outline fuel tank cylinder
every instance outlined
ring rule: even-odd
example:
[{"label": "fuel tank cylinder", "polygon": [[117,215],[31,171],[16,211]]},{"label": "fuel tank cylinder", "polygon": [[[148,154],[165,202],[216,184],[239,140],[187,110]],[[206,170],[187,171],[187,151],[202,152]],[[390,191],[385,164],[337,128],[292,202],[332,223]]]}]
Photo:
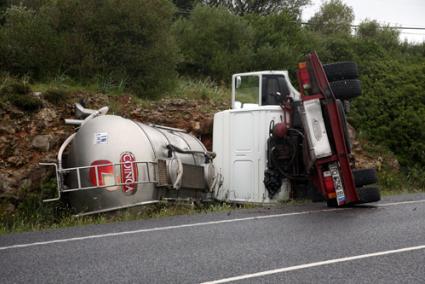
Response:
[{"label": "fuel tank cylinder", "polygon": [[215,174],[211,161],[212,157],[201,142],[193,136],[180,129],[145,124],[113,115],[101,115],[88,120],[79,128],[71,142],[68,153],[64,159],[63,165],[59,164],[62,175],[63,185],[62,189],[63,195],[77,212],[99,212],[158,201],[161,197],[167,197],[167,193],[171,191],[184,191],[208,192],[212,186]]}]

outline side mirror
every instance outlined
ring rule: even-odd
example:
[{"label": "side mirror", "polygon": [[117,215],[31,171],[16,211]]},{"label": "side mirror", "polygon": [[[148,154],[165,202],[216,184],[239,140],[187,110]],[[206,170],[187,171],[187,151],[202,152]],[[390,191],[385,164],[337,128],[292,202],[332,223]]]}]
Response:
[{"label": "side mirror", "polygon": [[239,88],[241,84],[242,79],[240,78],[242,77],[238,76],[236,78],[236,88]]},{"label": "side mirror", "polygon": [[234,104],[234,109],[241,109],[242,107],[242,103],[239,101],[235,101]]}]

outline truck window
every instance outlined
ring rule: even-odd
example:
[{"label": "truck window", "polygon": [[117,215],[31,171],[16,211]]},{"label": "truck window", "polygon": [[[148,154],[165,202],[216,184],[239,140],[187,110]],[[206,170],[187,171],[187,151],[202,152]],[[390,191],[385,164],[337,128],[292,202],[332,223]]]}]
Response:
[{"label": "truck window", "polygon": [[262,94],[262,105],[280,105],[285,98],[290,94],[284,75],[263,75]]},{"label": "truck window", "polygon": [[243,104],[259,104],[259,76],[257,75],[248,75],[246,76],[237,76],[239,77],[235,79],[240,81],[239,82],[235,82],[236,89],[235,96],[235,101],[236,101],[240,102],[243,106]]}]

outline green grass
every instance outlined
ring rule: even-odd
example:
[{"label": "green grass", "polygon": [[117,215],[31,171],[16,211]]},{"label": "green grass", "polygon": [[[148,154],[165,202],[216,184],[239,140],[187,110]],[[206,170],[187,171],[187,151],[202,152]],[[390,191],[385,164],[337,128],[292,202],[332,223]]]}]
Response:
[{"label": "green grass", "polygon": [[30,85],[34,91],[45,93],[50,90],[60,90],[67,93],[102,93],[116,96],[121,95],[125,93],[125,85],[121,82],[114,83],[106,81],[102,81],[102,79],[98,79],[83,83],[74,80],[66,76],[58,76],[54,79],[49,81],[43,82],[36,82]]},{"label": "green grass", "polygon": [[[42,93],[44,98],[54,104],[64,101],[60,99],[66,97],[68,101],[73,98],[71,95],[76,93],[91,94],[102,94],[108,96],[108,105],[112,113],[120,114],[122,103],[119,99],[123,96],[129,96],[133,103],[142,108],[149,107],[152,103],[151,99],[139,97],[125,89],[125,82],[113,82],[102,77],[96,77],[96,79],[86,83],[81,83],[65,76],[58,76],[54,79],[46,82],[36,82],[31,85],[32,90]],[[176,79],[175,86],[173,90],[165,94],[161,97],[153,99],[155,100],[163,98],[191,100],[205,100],[211,102],[226,103],[230,103],[231,92],[230,89],[219,85],[207,79],[201,80],[196,80],[182,77]],[[210,107],[207,103],[204,108]]]},{"label": "green grass", "polygon": [[44,204],[38,201],[38,206],[26,208],[22,205],[14,214],[7,216],[0,216],[0,234],[35,231],[93,224],[103,224],[117,222],[158,218],[180,215],[188,215],[212,212],[229,211],[238,207],[225,203],[213,203],[196,207],[189,204],[173,203],[162,202],[157,204],[134,207],[117,211],[109,212],[93,215],[78,217],[73,216],[68,208],[63,203],[51,204]]},{"label": "green grass", "polygon": [[43,184],[42,188],[42,192],[30,192],[26,189],[22,189],[20,193],[23,197],[21,202],[13,213],[7,213],[4,207],[5,204],[0,204],[0,234],[42,230],[94,224],[102,224],[123,221],[139,220],[179,215],[187,215],[211,212],[227,211],[242,207],[225,203],[214,202],[203,204],[196,206],[192,203],[172,202],[163,202],[156,204],[134,207],[126,209],[98,214],[79,217],[75,217],[69,207],[64,203],[60,201],[52,203],[43,203],[42,199],[51,195],[56,188],[54,179],[50,179]]},{"label": "green grass", "polygon": [[174,98],[191,99],[197,99],[217,101],[230,101],[230,89],[223,86],[220,86],[213,82],[207,79],[203,80],[195,80],[187,78],[178,78],[174,91],[170,92],[166,97]]},{"label": "green grass", "polygon": [[38,110],[42,108],[42,101],[37,97],[32,95],[32,91],[30,85],[26,81],[20,80],[10,77],[2,77],[0,80],[0,102],[3,106],[8,102],[24,111],[31,112]]}]

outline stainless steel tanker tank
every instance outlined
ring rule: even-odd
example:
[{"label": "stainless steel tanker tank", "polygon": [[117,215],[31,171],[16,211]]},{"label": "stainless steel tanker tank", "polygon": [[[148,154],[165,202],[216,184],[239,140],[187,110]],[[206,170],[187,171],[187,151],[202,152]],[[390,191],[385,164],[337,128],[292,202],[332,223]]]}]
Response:
[{"label": "stainless steel tanker tank", "polygon": [[193,136],[180,129],[145,124],[113,115],[106,115],[107,107],[103,108],[97,111],[86,109],[77,104],[77,113],[83,120],[66,120],[67,123],[79,126],[78,131],[69,137],[64,143],[59,151],[57,163],[51,164],[55,166],[58,183],[58,197],[49,200],[66,199],[75,210],[81,214],[107,211],[137,205],[157,202],[162,198],[207,198],[213,187],[216,179],[212,161],[215,153],[208,152],[202,143]]}]

